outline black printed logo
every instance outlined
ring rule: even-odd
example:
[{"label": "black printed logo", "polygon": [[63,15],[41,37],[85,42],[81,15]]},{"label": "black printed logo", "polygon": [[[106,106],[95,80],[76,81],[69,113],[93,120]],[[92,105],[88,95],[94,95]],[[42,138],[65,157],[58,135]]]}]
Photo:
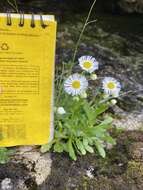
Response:
[{"label": "black printed logo", "polygon": [[7,43],[2,43],[0,48],[2,48],[0,49],[6,51],[9,50],[9,47]]}]

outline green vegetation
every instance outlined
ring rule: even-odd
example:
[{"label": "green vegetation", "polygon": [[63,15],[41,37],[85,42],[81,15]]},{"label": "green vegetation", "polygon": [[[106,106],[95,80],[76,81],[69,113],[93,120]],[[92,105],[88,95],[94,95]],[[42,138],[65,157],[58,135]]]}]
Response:
[{"label": "green vegetation", "polygon": [[12,156],[14,152],[13,150],[10,150],[6,148],[0,148],[0,164],[4,164],[8,162],[10,158],[10,156]]}]

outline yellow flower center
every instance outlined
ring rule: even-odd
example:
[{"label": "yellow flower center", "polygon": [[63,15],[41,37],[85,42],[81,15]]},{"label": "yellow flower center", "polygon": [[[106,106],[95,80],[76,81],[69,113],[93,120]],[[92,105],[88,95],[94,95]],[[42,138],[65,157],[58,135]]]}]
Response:
[{"label": "yellow flower center", "polygon": [[109,82],[107,85],[108,88],[112,90],[113,89],[117,86],[116,85],[114,82]]},{"label": "yellow flower center", "polygon": [[83,66],[87,69],[90,69],[92,67],[92,63],[87,61],[88,62],[84,62]]},{"label": "yellow flower center", "polygon": [[72,82],[72,86],[74,89],[78,89],[82,86],[81,85],[80,81],[76,80]]}]

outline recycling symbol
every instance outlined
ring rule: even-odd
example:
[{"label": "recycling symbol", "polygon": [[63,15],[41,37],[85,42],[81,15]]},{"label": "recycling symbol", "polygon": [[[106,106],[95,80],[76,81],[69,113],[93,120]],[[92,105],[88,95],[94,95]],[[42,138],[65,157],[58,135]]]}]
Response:
[{"label": "recycling symbol", "polygon": [[2,43],[1,48],[1,50],[9,50],[9,47],[7,43]]}]

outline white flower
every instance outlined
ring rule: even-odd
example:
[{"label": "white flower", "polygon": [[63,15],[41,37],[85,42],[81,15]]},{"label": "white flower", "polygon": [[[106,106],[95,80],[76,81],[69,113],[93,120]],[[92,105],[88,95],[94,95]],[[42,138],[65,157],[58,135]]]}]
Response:
[{"label": "white flower", "polygon": [[57,109],[57,113],[61,115],[65,114],[66,112],[64,108],[62,107],[58,107]]},{"label": "white flower", "polygon": [[119,95],[119,93],[121,89],[121,84],[115,79],[111,77],[105,77],[103,81],[102,80],[103,85],[103,89],[105,94],[115,96],[113,97],[118,97]]},{"label": "white flower", "polygon": [[83,56],[78,59],[80,67],[84,70],[90,73],[95,72],[93,71],[98,70],[99,66],[99,64],[95,58],[91,56]]},{"label": "white flower", "polygon": [[86,91],[86,90],[88,86],[88,82],[84,76],[78,74],[74,74],[72,75],[68,78],[66,80],[64,84],[64,88],[66,93],[73,95],[71,96],[78,95],[79,95]]},{"label": "white flower", "polygon": [[95,74],[93,74],[90,76],[91,80],[96,80],[97,79],[97,75]]},{"label": "white flower", "polygon": [[112,105],[114,105],[118,102],[117,101],[116,99],[112,99],[111,102]]}]

